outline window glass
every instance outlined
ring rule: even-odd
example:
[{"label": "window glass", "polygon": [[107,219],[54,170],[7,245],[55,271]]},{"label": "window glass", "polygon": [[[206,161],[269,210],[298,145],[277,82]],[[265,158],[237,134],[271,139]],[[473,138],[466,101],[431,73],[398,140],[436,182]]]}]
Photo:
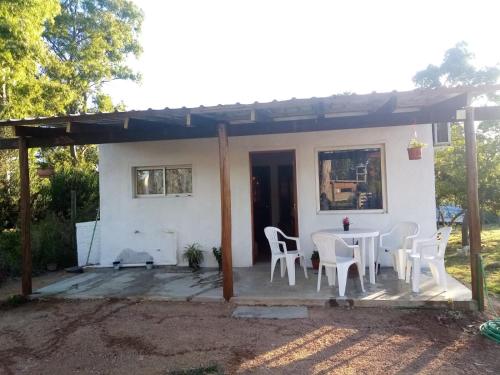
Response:
[{"label": "window glass", "polygon": [[319,199],[320,211],[343,210],[383,209],[382,175],[381,148],[365,148],[359,149],[322,151],[318,152],[319,171]]},{"label": "window glass", "polygon": [[192,194],[192,169],[187,167],[181,168],[166,168],[166,194]]},{"label": "window glass", "polygon": [[164,194],[164,169],[136,169],[136,182],[137,186],[136,191],[137,195],[151,195]]}]

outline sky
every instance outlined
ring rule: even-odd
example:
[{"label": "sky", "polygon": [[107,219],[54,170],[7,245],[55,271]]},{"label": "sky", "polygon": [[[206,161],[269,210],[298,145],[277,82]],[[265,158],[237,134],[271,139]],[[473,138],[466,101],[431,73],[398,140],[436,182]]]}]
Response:
[{"label": "sky", "polygon": [[140,41],[144,51],[138,59],[130,58],[129,65],[142,74],[142,83],[116,81],[106,85],[105,91],[111,95],[114,102],[124,101],[128,109],[138,109],[243,103],[327,96],[345,92],[362,93],[410,90],[414,88],[412,77],[429,64],[441,64],[445,50],[464,40],[475,55],[474,63],[477,67],[500,64],[500,0],[438,0],[400,1],[378,0],[283,1],[275,0],[220,1],[216,0],[133,0],[144,11],[144,21]]}]

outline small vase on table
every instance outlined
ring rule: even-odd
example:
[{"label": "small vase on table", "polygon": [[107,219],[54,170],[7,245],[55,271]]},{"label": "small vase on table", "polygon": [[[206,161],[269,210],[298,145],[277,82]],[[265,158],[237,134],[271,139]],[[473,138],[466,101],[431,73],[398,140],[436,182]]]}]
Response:
[{"label": "small vase on table", "polygon": [[344,231],[349,231],[350,222],[348,217],[344,217],[343,222],[343,227]]}]

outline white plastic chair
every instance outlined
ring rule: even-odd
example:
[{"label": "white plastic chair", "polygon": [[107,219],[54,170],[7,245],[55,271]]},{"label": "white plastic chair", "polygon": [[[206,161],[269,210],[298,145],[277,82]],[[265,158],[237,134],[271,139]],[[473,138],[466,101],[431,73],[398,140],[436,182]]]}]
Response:
[{"label": "white plastic chair", "polygon": [[[289,285],[295,285],[295,259],[300,258],[300,264],[304,269],[305,278],[308,278],[305,257],[300,248],[299,238],[287,236],[279,229],[275,227],[266,227],[264,230],[265,234],[270,246],[272,255],[271,262],[271,283],[273,280],[273,275],[276,264],[280,259],[281,277],[284,277],[285,271],[287,268],[288,270]],[[283,238],[295,241],[296,245],[296,249],[292,250],[288,250],[287,246],[285,241],[280,241],[278,237],[279,233]],[[283,250],[281,252],[280,245]]]},{"label": "white plastic chair", "polygon": [[410,274],[412,283],[412,291],[418,293],[419,291],[421,268],[422,261],[427,262],[434,278],[435,282],[446,291],[447,289],[447,273],[445,267],[444,257],[448,241],[452,228],[450,227],[443,227],[438,230],[430,239],[417,239],[413,241],[413,245],[410,251],[406,266],[406,281],[410,283]]},{"label": "white plastic chair", "polygon": [[320,260],[319,265],[317,288],[318,293],[320,290],[323,265],[328,279],[329,286],[335,285],[335,281],[336,273],[338,273],[339,294],[342,298],[344,296],[347,282],[348,270],[352,264],[356,264],[358,271],[362,291],[364,292],[363,280],[362,276],[361,255],[359,245],[349,245],[342,239],[334,234],[318,233],[313,233],[312,239],[319,253]]},{"label": "white plastic chair", "polygon": [[379,246],[375,270],[378,270],[380,253],[382,251],[388,251],[392,256],[394,268],[398,274],[399,279],[405,279],[405,272],[406,258],[409,251],[412,247],[412,241],[420,234],[420,228],[418,224],[413,222],[400,222],[393,227],[389,232],[380,235]]}]

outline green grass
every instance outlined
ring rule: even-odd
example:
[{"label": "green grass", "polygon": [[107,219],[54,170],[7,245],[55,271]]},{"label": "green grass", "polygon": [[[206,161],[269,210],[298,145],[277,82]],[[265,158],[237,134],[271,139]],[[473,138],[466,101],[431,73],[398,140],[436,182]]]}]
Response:
[{"label": "green grass", "polygon": [[[488,290],[498,295],[500,294],[500,225],[490,226],[484,225],[481,233],[482,251],[482,255],[487,276],[486,279]],[[470,285],[471,280],[470,271],[470,260],[468,256],[462,254],[459,250],[461,247],[461,227],[455,227],[450,238],[446,252],[446,267],[449,274],[464,283]]]}]

